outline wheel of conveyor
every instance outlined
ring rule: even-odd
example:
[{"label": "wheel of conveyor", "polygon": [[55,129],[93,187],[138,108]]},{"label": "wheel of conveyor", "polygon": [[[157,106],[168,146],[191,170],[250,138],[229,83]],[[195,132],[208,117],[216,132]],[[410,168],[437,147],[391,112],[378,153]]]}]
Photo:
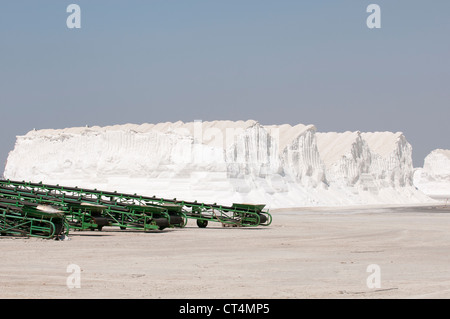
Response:
[{"label": "wheel of conveyor", "polygon": [[182,216],[174,215],[170,215],[170,224],[173,225],[180,225],[184,224],[184,220]]},{"label": "wheel of conveyor", "polygon": [[201,228],[206,228],[208,224],[208,221],[207,220],[197,219],[197,221],[196,222],[198,227]]},{"label": "wheel of conveyor", "polygon": [[159,230],[162,230],[169,226],[169,222],[167,218],[154,218],[153,221],[155,221],[156,225],[158,226]]},{"label": "wheel of conveyor", "polygon": [[104,226],[108,224],[108,219],[104,217],[94,217],[94,221],[96,225],[97,223],[97,230],[101,231],[103,227]]},{"label": "wheel of conveyor", "polygon": [[[64,225],[61,220],[61,222],[55,222],[54,225],[54,236],[58,237],[59,236],[64,232]],[[52,229],[53,231],[53,227],[52,225]]]},{"label": "wheel of conveyor", "polygon": [[266,216],[262,214],[258,214],[260,219],[260,224],[265,223],[267,221],[267,217]]}]

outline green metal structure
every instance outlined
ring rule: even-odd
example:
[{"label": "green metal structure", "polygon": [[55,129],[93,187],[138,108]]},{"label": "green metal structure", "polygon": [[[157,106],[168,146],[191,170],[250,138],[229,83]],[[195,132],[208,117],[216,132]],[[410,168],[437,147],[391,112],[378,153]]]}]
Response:
[{"label": "green metal structure", "polygon": [[55,185],[49,185],[41,183],[34,183],[22,181],[0,180],[0,202],[9,202],[8,205],[23,206],[23,201],[39,204],[51,205],[64,212],[65,218],[70,228],[82,230],[89,229],[96,229],[100,230],[105,226],[116,226],[122,229],[133,229],[144,230],[163,229],[167,227],[184,227],[189,219],[195,219],[198,226],[202,228],[207,226],[209,222],[218,222],[223,225],[245,227],[267,226],[271,224],[272,218],[268,211],[263,210],[266,205],[240,204],[234,204],[230,206],[219,205],[160,198],[113,192]]},{"label": "green metal structure", "polygon": [[59,239],[63,235],[69,231],[69,227],[63,212],[49,206],[39,205],[24,202],[21,207],[2,202],[0,204],[0,235],[17,236],[26,236],[44,238],[48,239],[53,238]]},{"label": "green metal structure", "polygon": [[38,204],[48,205],[59,208],[64,214],[70,228],[80,230],[95,229],[100,230],[105,226],[116,226],[122,229],[149,230],[161,230],[167,227],[183,227],[185,222],[182,216],[171,216],[170,209],[163,207],[141,207],[137,205],[117,205],[107,201],[95,202],[88,198],[83,198],[79,195],[75,196],[68,194],[57,193],[49,194],[42,191],[42,189],[32,189],[20,187],[5,187],[1,184],[0,189],[0,203],[4,203],[18,207],[23,207],[23,201]]}]

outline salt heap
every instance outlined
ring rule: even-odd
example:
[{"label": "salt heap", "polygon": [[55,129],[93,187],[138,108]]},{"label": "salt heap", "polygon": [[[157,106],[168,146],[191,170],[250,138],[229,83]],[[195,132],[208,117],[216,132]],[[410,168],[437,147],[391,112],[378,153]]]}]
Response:
[{"label": "salt heap", "polygon": [[429,196],[437,198],[450,198],[450,150],[436,149],[426,156],[424,160],[424,167],[416,170],[414,174],[414,185]]},{"label": "salt heap", "polygon": [[228,205],[234,202],[263,203],[269,208],[304,206],[318,206],[417,203],[430,199],[413,186],[412,148],[401,133],[382,132],[368,133],[355,132],[333,133],[319,133],[314,125],[264,125],[252,120],[248,121],[172,122],[153,124],[131,124],[102,127],[88,127],[31,131],[23,136],[18,136],[14,150],[10,152],[4,174],[5,178],[115,191]]}]

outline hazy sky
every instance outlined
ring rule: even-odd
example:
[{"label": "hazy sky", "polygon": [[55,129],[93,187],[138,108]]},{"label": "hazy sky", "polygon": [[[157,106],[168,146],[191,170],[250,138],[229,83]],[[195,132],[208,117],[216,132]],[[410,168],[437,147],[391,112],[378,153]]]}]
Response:
[{"label": "hazy sky", "polygon": [[[9,151],[13,149],[16,137],[34,129],[171,121],[216,120],[256,120],[263,124],[314,124],[319,131],[402,131],[412,145],[415,166],[422,166],[424,157],[433,149],[450,147],[450,0],[421,1],[407,0],[386,1],[336,0],[323,1],[277,0],[156,0],[152,1],[122,0],[24,1],[3,1],[0,10],[0,102],[1,112],[0,141],[0,162],[5,163]],[[368,29],[366,7],[373,2],[381,7],[381,29]],[[81,29],[67,29],[67,5],[77,3],[81,9]]]}]

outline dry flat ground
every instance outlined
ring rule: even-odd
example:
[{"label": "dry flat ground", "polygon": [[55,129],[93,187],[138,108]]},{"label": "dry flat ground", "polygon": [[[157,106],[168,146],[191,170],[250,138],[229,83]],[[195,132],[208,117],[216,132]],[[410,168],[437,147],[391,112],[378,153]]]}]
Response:
[{"label": "dry flat ground", "polygon": [[[408,207],[376,207],[328,209],[322,208],[272,211],[273,223],[269,227],[247,228],[224,228],[217,224],[211,224],[205,229],[197,228],[191,220],[185,228],[146,233],[106,228],[102,231],[72,232],[69,241],[0,237],[0,298],[7,298],[266,298],[450,298],[450,208],[440,206],[428,207]],[[69,288],[66,283],[70,274],[66,269],[71,263],[81,267],[80,288]],[[367,286],[367,279],[372,273],[366,271],[371,263],[379,266],[381,287],[372,289]]]}]

